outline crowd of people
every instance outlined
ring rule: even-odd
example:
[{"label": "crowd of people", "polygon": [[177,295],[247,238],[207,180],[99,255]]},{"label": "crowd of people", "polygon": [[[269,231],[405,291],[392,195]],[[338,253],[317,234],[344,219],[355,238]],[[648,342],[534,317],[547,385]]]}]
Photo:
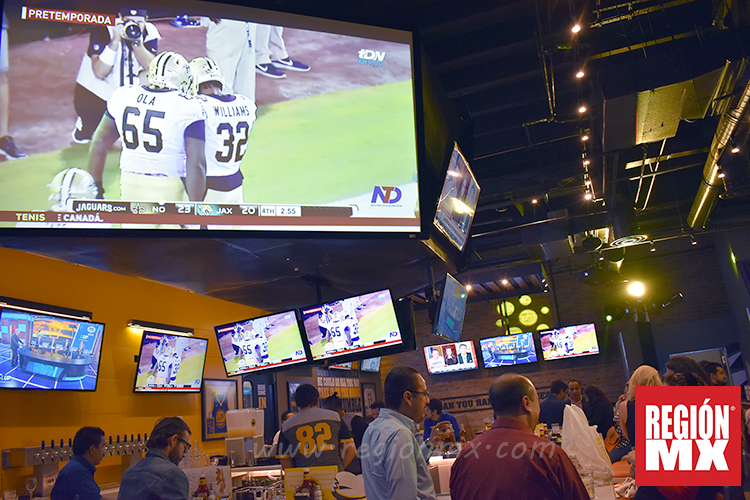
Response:
[{"label": "crowd of people", "polygon": [[[623,458],[634,464],[635,418],[635,388],[643,386],[678,385],[726,385],[726,374],[720,364],[711,362],[699,363],[687,357],[675,356],[667,364],[664,378],[654,367],[643,365],[634,371],[617,403],[611,403],[601,389],[593,385],[583,386],[580,380],[554,381],[546,398],[542,402],[532,381],[522,375],[507,373],[494,380],[489,389],[489,400],[494,413],[494,422],[490,429],[463,445],[451,468],[450,493],[454,500],[481,500],[495,498],[588,500],[589,494],[574,463],[561,447],[534,432],[539,422],[562,426],[566,405],[578,406],[610,445],[610,457],[614,463]],[[346,413],[337,393],[321,401],[318,390],[311,384],[301,384],[293,394],[298,413],[288,412],[283,415],[281,428],[274,439],[274,448],[283,468],[322,466],[326,465],[361,475],[368,500],[437,499],[428,463],[433,452],[444,440],[458,440],[459,430],[456,418],[444,411],[441,400],[431,398],[425,379],[413,367],[399,366],[389,372],[384,381],[384,401],[371,404],[372,420]],[[188,479],[178,465],[190,448],[190,428],[179,417],[168,417],[158,421],[148,441],[146,457],[123,474],[118,499],[189,499]],[[73,458],[61,471],[51,495],[51,500],[99,500],[101,496],[93,476],[104,455],[104,432],[96,427],[84,427],[77,432],[73,444]],[[687,486],[657,487],[641,486],[632,497],[638,500],[696,500],[721,498],[720,488]],[[415,432],[416,424],[424,422],[424,440],[420,443]]]}]

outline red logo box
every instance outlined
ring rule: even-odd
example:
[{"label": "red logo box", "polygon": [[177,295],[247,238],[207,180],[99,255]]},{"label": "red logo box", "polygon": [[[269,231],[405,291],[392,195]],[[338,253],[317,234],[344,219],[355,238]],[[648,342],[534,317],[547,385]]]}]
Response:
[{"label": "red logo box", "polygon": [[635,412],[636,485],[647,486],[741,486],[741,403],[739,387],[670,387],[636,387]]}]

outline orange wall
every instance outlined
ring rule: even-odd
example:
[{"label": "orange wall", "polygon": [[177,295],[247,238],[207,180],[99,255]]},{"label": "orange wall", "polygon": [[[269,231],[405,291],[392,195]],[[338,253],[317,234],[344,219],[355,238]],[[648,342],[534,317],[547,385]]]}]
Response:
[{"label": "orange wall", "polygon": [[[0,248],[0,295],[25,300],[93,312],[93,320],[106,323],[97,391],[85,393],[41,391],[0,390],[0,449],[37,446],[39,442],[72,438],[79,427],[89,425],[102,427],[107,435],[150,433],[156,420],[163,416],[177,415],[183,417],[193,432],[193,441],[199,440],[201,452],[224,452],[224,440],[201,442],[200,394],[132,394],[136,365],[134,358],[140,346],[141,332],[127,327],[128,320],[135,319],[194,328],[196,337],[209,338],[205,378],[226,378],[213,326],[262,314],[260,310],[196,294],[151,281],[131,278],[13,250]],[[23,478],[32,474],[32,467],[2,470],[0,489],[16,489],[20,495],[24,491]],[[120,457],[106,457],[95,476],[99,485],[120,481]],[[241,391],[238,383],[239,404],[241,408]]]}]

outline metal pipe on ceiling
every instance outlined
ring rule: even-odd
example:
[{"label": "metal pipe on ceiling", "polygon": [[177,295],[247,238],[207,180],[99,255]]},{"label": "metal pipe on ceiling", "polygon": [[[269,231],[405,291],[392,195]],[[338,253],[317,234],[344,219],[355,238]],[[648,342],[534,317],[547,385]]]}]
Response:
[{"label": "metal pipe on ceiling", "polygon": [[703,178],[687,219],[688,225],[693,229],[704,228],[708,220],[710,214],[723,187],[723,183],[718,176],[720,168],[718,161],[720,155],[731,139],[734,131],[745,113],[750,97],[750,81],[748,81],[735,107],[722,115],[710,147],[707,160],[704,167]]}]

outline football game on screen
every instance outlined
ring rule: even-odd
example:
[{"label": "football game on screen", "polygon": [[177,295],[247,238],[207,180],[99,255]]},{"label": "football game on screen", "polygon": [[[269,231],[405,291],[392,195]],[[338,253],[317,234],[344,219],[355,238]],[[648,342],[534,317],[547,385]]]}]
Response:
[{"label": "football game on screen", "polygon": [[199,338],[162,334],[144,331],[135,384],[135,392],[199,392],[201,387],[208,340]]},{"label": "football game on screen", "polygon": [[553,330],[540,332],[540,341],[544,360],[551,360],[586,355],[592,355],[599,354],[599,348],[594,324],[584,324],[561,328]]},{"label": "football game on screen", "polygon": [[313,360],[318,360],[402,343],[401,335],[389,290],[384,290],[326,304],[302,311],[303,321]]},{"label": "football game on screen", "polygon": [[2,308],[0,312],[0,388],[23,389],[46,389],[92,391],[96,389],[100,361],[102,337],[104,324],[80,321],[54,316]]},{"label": "football game on screen", "polygon": [[228,376],[264,369],[276,368],[281,366],[305,362],[307,358],[304,350],[297,320],[294,311],[290,311],[277,314],[221,326],[215,328],[218,342]]}]

